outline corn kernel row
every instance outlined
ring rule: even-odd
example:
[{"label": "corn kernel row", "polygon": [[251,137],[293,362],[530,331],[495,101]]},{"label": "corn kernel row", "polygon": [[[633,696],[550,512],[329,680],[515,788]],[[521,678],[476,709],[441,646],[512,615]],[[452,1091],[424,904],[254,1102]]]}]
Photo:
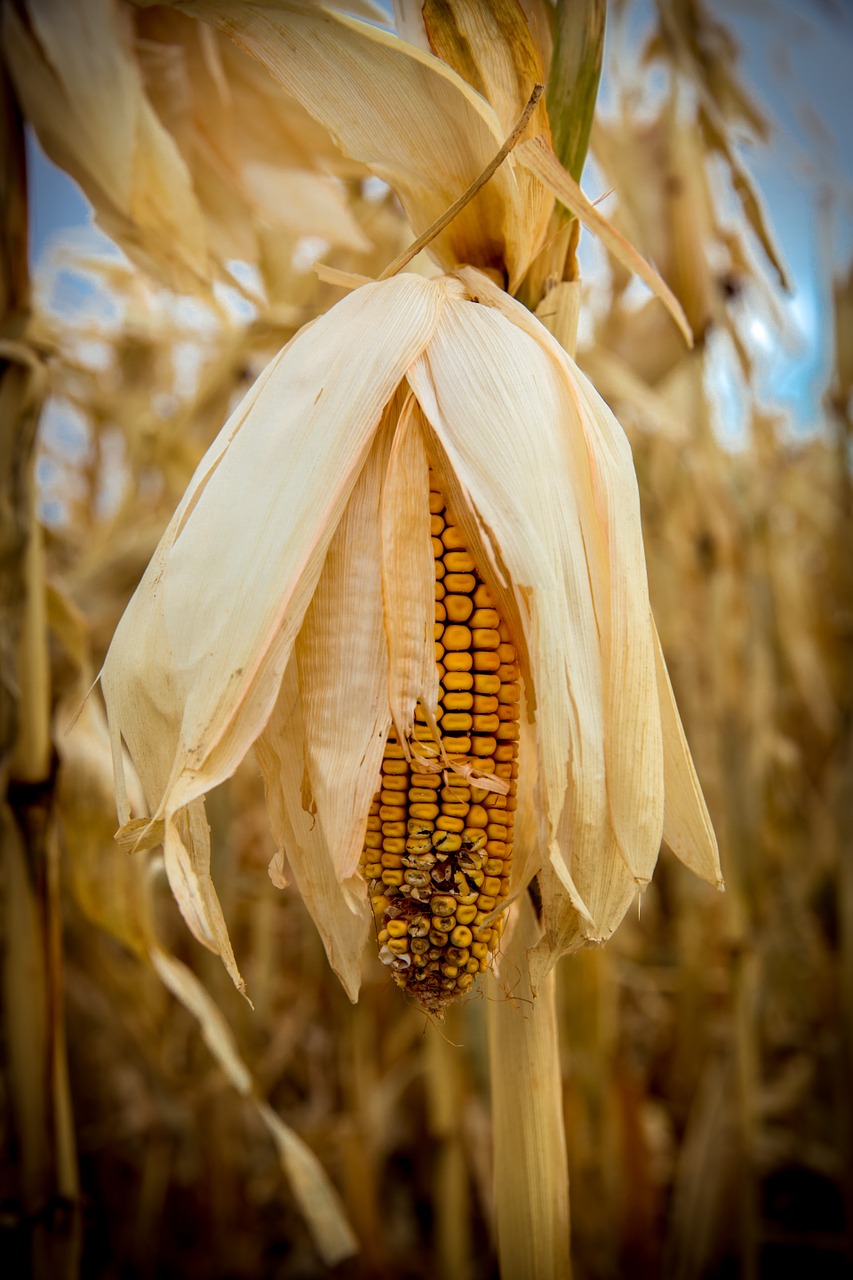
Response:
[{"label": "corn kernel row", "polygon": [[424,713],[417,707],[414,734],[416,756],[412,766],[392,730],[384,752],[380,788],[370,809],[361,868],[367,883],[376,920],[381,959],[391,968],[397,983],[435,1013],[471,988],[499,944],[504,917],[494,915],[508,895],[516,801],[520,684],[515,649],[493,600],[446,509],[443,497],[431,477],[430,493],[431,531],[435,568],[435,647],[440,686],[439,729],[445,759],[474,764],[479,772],[503,778],[509,787],[506,796],[478,786],[449,768],[440,773],[418,772],[417,757],[438,753]]}]

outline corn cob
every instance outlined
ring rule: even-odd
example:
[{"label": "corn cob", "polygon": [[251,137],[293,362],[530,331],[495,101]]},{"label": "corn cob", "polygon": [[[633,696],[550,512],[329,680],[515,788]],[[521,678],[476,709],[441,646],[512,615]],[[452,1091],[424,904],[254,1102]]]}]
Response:
[{"label": "corn cob", "polygon": [[392,728],[384,753],[380,786],[370,810],[361,865],[374,912],[381,960],[390,967],[397,983],[425,1007],[440,1016],[445,1005],[470,990],[498,947],[505,917],[497,914],[508,893],[517,787],[520,680],[515,648],[431,473],[429,493],[435,574],[435,646],[440,688],[438,744],[420,707],[416,709],[414,741],[406,750]]}]

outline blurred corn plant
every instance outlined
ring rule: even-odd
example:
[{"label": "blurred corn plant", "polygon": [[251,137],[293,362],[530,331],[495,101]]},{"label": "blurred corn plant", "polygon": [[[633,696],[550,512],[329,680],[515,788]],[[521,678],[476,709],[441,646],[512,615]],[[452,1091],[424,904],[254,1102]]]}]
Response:
[{"label": "blurred corn plant", "polygon": [[[776,422],[755,410],[745,448],[727,454],[712,429],[705,354],[724,330],[747,379],[751,362],[738,311],[771,298],[754,246],[781,270],[758,199],[730,141],[730,125],[765,127],[735,76],[731,38],[699,5],[663,4],[647,54],[669,68],[671,96],[651,123],[627,83],[619,118],[593,127],[595,155],[620,199],[611,224],[576,187],[591,126],[604,29],[601,5],[396,4],[394,37],[380,9],[307,4],[59,5],[36,1],[4,8],[4,47],[18,102],[50,155],[81,182],[101,222],[133,262],[59,259],[110,300],[111,316],[72,317],[28,300],[23,166],[10,164],[4,215],[9,445],[4,748],[10,782],[5,882],[6,1218],[22,1270],[48,1274],[351,1275],[558,1276],[570,1274],[567,1163],[572,1174],[574,1272],[582,1276],[654,1275],[771,1274],[779,1248],[817,1250],[830,1268],[842,1255],[849,1098],[850,882],[843,858],[850,745],[844,542],[849,516],[844,288],[838,287],[837,438],[792,447]],[[731,892],[720,900],[665,861],[607,949],[556,958],[611,934],[655,865],[660,837],[714,884],[717,851],[649,617],[649,594],[721,840]],[[610,256],[612,287],[578,359],[629,428],[642,498],[644,561],[633,463],[617,423],[572,359],[581,289],[576,252],[580,220],[598,233]],[[742,222],[723,225],[708,153],[725,157]],[[36,524],[33,429],[47,388],[40,451],[46,547]],[[90,686],[133,591],[104,671],[113,736]],[[253,1012],[177,913],[245,981]],[[635,308],[625,290],[632,269],[664,299]],[[434,899],[431,923],[454,925],[452,962],[436,926],[420,951],[421,920]],[[113,764],[122,782],[119,848],[112,839]],[[303,236],[325,240],[322,268],[305,267]],[[21,155],[20,116],[9,93],[9,155]],[[487,963],[481,996],[449,1003]],[[181,313],[162,285],[200,299]],[[69,449],[68,420],[85,440]]]}]

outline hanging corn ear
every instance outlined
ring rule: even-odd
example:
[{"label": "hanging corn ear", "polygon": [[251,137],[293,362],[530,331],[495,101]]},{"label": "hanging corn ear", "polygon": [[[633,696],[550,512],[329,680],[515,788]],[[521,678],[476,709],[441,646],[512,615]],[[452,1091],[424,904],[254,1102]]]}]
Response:
[{"label": "hanging corn ear", "polygon": [[[472,987],[498,945],[505,918],[497,913],[508,894],[517,785],[520,687],[515,647],[431,475],[429,496],[435,573],[435,641],[440,690],[438,743],[424,713],[418,707],[411,756],[392,730],[385,748],[380,785],[370,810],[361,867],[368,886],[376,922],[381,960],[390,966],[399,985],[435,1014]],[[507,795],[477,785],[455,770],[469,761],[479,774],[493,775],[507,786]]]}]

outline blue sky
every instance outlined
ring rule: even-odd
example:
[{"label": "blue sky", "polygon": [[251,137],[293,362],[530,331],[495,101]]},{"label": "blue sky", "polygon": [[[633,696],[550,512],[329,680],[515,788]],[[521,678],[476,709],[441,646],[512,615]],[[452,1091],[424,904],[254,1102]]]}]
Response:
[{"label": "blue sky", "polygon": [[[853,93],[853,4],[850,0],[705,0],[712,12],[733,29],[741,45],[743,77],[774,126],[770,145],[743,148],[742,155],[759,184],[795,288],[784,304],[796,340],[782,348],[769,337],[760,359],[759,397],[786,410],[797,429],[807,429],[821,419],[820,399],[828,372],[831,272],[845,270],[853,254],[853,130],[849,125]],[[36,145],[31,147],[32,258],[37,262],[47,245],[90,223],[90,207],[73,182],[46,160]],[[650,11],[649,0],[635,2],[637,32],[641,32]],[[761,347],[760,329],[756,329],[757,346]]]}]

